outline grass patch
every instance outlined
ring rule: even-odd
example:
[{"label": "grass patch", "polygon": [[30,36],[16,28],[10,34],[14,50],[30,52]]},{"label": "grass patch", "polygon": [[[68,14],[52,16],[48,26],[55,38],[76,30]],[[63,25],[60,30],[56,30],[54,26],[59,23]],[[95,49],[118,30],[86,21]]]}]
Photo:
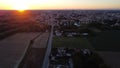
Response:
[{"label": "grass patch", "polygon": [[120,51],[120,31],[114,30],[110,31],[105,31],[101,32],[98,36],[89,38],[89,42],[90,41],[92,46],[97,50],[104,51]]},{"label": "grass patch", "polygon": [[81,37],[53,37],[53,41],[52,46],[55,47],[63,47],[76,48],[84,48],[93,49],[90,44],[88,40],[88,39]]}]

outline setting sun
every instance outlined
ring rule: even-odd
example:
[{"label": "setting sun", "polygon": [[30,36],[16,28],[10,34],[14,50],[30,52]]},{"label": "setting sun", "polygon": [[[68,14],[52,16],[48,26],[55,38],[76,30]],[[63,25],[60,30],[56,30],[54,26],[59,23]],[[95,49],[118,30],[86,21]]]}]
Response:
[{"label": "setting sun", "polygon": [[23,11],[28,9],[28,6],[26,2],[22,0],[20,1],[14,1],[12,5],[12,8],[15,10],[19,10],[17,11],[23,12]]},{"label": "setting sun", "polygon": [[28,6],[23,4],[17,4],[13,6],[13,9],[21,11],[27,10],[28,8]]}]

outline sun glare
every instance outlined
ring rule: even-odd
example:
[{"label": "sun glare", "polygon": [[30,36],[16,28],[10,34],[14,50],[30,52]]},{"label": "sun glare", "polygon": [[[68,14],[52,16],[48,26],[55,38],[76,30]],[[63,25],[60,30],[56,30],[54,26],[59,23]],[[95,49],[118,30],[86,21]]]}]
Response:
[{"label": "sun glare", "polygon": [[22,12],[28,9],[28,7],[27,3],[21,0],[20,2],[14,1],[12,7],[14,10],[18,10],[18,11]]},{"label": "sun glare", "polygon": [[28,6],[23,4],[17,4],[13,6],[13,9],[21,11],[21,12],[28,9]]}]

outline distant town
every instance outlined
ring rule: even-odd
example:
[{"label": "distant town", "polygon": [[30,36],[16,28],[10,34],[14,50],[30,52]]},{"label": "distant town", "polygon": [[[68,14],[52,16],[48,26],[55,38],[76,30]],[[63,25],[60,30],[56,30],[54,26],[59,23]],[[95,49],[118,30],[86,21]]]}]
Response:
[{"label": "distant town", "polygon": [[19,12],[14,10],[1,10],[0,13],[0,54],[1,52],[0,59],[0,68],[52,68],[120,68],[120,41],[119,43],[120,37],[120,10],[27,10],[23,12]]}]

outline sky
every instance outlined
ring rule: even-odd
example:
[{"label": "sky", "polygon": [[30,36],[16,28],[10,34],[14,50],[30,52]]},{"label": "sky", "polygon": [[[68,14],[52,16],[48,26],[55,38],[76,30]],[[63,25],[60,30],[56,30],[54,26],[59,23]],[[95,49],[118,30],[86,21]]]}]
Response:
[{"label": "sky", "polygon": [[32,10],[47,9],[120,9],[120,0],[0,0],[0,10],[21,10],[19,9],[23,10],[22,9],[24,10],[29,9],[27,10]]}]

